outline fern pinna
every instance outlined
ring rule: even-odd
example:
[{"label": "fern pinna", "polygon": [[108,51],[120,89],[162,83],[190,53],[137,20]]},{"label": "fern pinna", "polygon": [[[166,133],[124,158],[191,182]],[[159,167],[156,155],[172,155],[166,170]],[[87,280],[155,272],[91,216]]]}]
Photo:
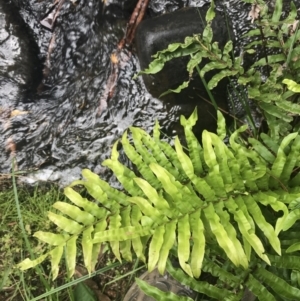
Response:
[{"label": "fern pinna", "polygon": [[[108,243],[117,259],[131,261],[133,255],[146,262],[150,271],[157,266],[160,273],[164,272],[168,263],[170,273],[180,281],[187,282],[194,289],[217,299],[218,294],[217,287],[194,279],[200,276],[201,271],[208,272],[222,280],[226,279],[227,287],[234,283],[235,293],[228,291],[228,297],[222,300],[239,300],[238,290],[244,285],[253,290],[260,300],[275,300],[272,292],[266,289],[275,285],[281,287],[283,296],[290,284],[265,268],[272,265],[273,271],[282,268],[290,269],[297,274],[300,269],[300,257],[294,256],[289,257],[289,252],[297,252],[300,248],[298,236],[289,235],[297,230],[297,221],[300,217],[299,201],[300,195],[300,175],[296,172],[299,165],[300,139],[297,133],[287,135],[278,146],[267,134],[261,134],[261,141],[249,137],[248,142],[242,141],[239,134],[246,130],[247,126],[243,126],[230,135],[228,144],[224,144],[225,132],[225,120],[219,111],[217,135],[204,130],[202,137],[202,146],[191,131],[197,120],[197,109],[190,118],[181,117],[181,123],[184,128],[187,148],[183,146],[177,136],[174,142],[174,148],[160,139],[159,124],[155,126],[152,137],[140,128],[130,128],[133,143],[129,143],[127,131],[119,142],[115,142],[111,157],[102,164],[112,170],[123,187],[122,191],[114,188],[87,169],[82,171],[84,179],[73,182],[70,187],[65,188],[65,194],[72,203],[56,202],[53,206],[59,213],[49,212],[48,218],[61,230],[56,233],[38,231],[33,235],[51,247],[49,252],[34,260],[27,259],[18,265],[23,269],[27,269],[40,263],[50,256],[53,278],[57,277],[61,259],[64,251],[70,277],[74,273],[77,253],[77,241],[81,243],[85,265],[90,273],[94,269],[101,244]],[[118,143],[122,144],[124,152],[136,167],[138,175],[119,161]],[[177,254],[179,263],[183,271],[172,268],[168,262],[171,250]],[[94,201],[90,201],[71,188],[77,185],[83,185]],[[294,300],[300,300],[300,290],[294,288],[287,293]],[[228,270],[219,264],[227,264]],[[190,276],[183,278],[184,272]]]}]

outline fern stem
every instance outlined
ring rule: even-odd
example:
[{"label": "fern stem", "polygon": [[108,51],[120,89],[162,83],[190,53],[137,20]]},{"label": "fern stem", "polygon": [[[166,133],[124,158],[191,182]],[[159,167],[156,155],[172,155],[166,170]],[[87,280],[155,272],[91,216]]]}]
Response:
[{"label": "fern stem", "polygon": [[[266,62],[267,71],[267,75],[269,78],[270,74],[270,68],[269,64],[268,59],[266,48],[266,39],[264,35],[263,30],[261,25],[258,26],[260,33],[262,42],[262,46]],[[260,14],[258,17],[258,20],[260,23],[261,19]]]},{"label": "fern stem", "polygon": [[199,66],[196,66],[196,69],[203,84],[210,99],[216,111],[218,111],[218,106],[212,94],[207,85],[207,83],[204,77],[201,76],[200,73],[201,72]]}]

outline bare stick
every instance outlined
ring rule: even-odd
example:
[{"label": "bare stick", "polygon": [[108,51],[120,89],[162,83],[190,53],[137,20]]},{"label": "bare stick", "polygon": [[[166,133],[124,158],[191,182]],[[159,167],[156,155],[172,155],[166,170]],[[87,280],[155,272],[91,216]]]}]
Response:
[{"label": "bare stick", "polygon": [[128,23],[125,35],[119,43],[118,42],[117,48],[111,55],[110,60],[111,58],[111,72],[109,76],[103,93],[101,97],[99,102],[98,115],[100,115],[107,106],[107,102],[111,99],[114,94],[117,83],[120,68],[119,67],[121,58],[120,54],[126,45],[127,47],[131,45],[133,41],[137,27],[142,20],[145,14],[147,7],[149,3],[149,0],[139,0],[134,10]]}]

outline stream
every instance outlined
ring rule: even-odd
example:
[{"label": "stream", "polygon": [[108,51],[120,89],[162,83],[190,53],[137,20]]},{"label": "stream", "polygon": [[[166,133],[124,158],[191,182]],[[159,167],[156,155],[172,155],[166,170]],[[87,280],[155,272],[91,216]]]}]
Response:
[{"label": "stream", "polygon": [[[141,77],[134,80],[133,76],[140,70],[134,47],[122,51],[120,68],[116,88],[113,95],[107,102],[103,101],[106,84],[111,72],[110,56],[123,36],[136,1],[110,0],[105,5],[99,0],[64,1],[52,32],[41,26],[40,22],[51,8],[52,4],[45,0],[0,0],[0,66],[0,174],[10,173],[12,166],[12,157],[16,158],[18,171],[27,171],[21,179],[32,184],[38,180],[56,182],[63,186],[80,177],[81,169],[88,168],[100,175],[105,180],[112,181],[112,174],[100,164],[110,156],[112,145],[129,126],[138,126],[150,132],[157,119],[168,138],[180,133],[179,118],[183,108],[176,105],[170,107],[150,95],[145,88]],[[235,36],[240,37],[250,29],[251,23],[248,17],[250,6],[239,1],[232,0],[219,2],[216,8],[221,10],[225,7],[231,19]],[[146,19],[188,6],[200,7],[209,1],[151,0],[147,12]],[[237,49],[241,49],[246,41],[240,38],[236,40]]]}]

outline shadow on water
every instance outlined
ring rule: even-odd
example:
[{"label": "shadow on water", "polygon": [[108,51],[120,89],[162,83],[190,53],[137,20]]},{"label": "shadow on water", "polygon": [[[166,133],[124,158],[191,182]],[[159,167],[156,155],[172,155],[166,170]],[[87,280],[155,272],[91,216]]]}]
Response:
[{"label": "shadow on water", "polygon": [[[9,10],[0,4],[1,16],[5,18],[7,32],[22,27],[26,32],[16,45],[21,53],[15,63],[5,62],[11,68],[21,67],[13,73],[9,68],[0,74],[0,119],[1,123],[0,150],[0,173],[7,173],[11,168],[11,158],[15,155],[19,170],[37,170],[26,178],[33,179],[59,181],[63,186],[80,177],[81,168],[90,168],[108,181],[112,175],[100,164],[109,156],[113,144],[130,125],[139,126],[150,131],[156,119],[160,122],[163,131],[171,137],[177,133],[180,108],[175,106],[170,109],[147,92],[141,79],[133,80],[133,76],[139,71],[139,65],[134,50],[123,50],[116,90],[114,94],[107,104],[103,100],[106,83],[111,71],[110,55],[124,34],[127,21],[136,1],[108,1],[105,10],[101,0],[81,0],[74,3],[69,0],[64,1],[53,32],[43,29],[39,22],[50,7],[48,1],[20,0],[12,0],[13,4]],[[236,36],[240,36],[248,30],[250,22],[247,18],[249,6],[236,1],[224,1],[233,23]],[[175,10],[185,6],[202,6],[205,1],[167,1],[151,0],[148,11],[148,17]],[[2,58],[2,47],[5,33],[1,31],[0,50],[0,61]],[[22,74],[23,82],[15,78],[18,74]],[[42,64],[47,66],[42,76]],[[25,39],[29,41],[27,45],[22,45]],[[18,36],[19,32],[10,34]]]}]

